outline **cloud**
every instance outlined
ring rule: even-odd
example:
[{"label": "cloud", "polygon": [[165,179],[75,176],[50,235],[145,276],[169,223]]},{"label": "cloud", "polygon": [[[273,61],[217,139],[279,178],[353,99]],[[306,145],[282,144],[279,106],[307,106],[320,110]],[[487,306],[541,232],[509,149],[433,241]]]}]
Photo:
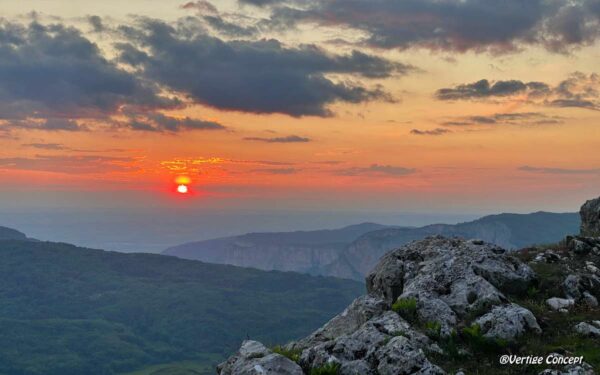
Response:
[{"label": "cloud", "polygon": [[299,172],[301,170],[294,168],[271,168],[267,169],[255,169],[250,171],[253,172],[268,174],[281,175],[286,175],[295,174]]},{"label": "cloud", "polygon": [[517,168],[521,171],[535,173],[547,174],[568,175],[600,175],[600,168],[584,169],[576,169],[556,168],[540,167],[524,166]]},{"label": "cloud", "polygon": [[99,33],[105,31],[105,26],[104,26],[102,18],[96,15],[92,15],[87,18],[88,21],[92,27],[93,31]]},{"label": "cloud", "polygon": [[87,126],[80,124],[75,120],[63,118],[50,118],[45,120],[29,119],[16,119],[7,121],[3,126],[7,129],[18,129],[35,130],[55,132],[60,131],[75,132],[88,130]]},{"label": "cloud", "polygon": [[253,26],[240,26],[239,24],[231,22],[224,20],[221,16],[217,15],[210,15],[208,16],[204,16],[202,17],[207,24],[212,27],[212,29],[224,35],[232,37],[248,37],[258,34],[258,29]]},{"label": "cloud", "polygon": [[121,52],[121,61],[129,63],[148,79],[185,94],[198,103],[222,109],[254,113],[282,113],[297,117],[306,115],[325,116],[333,115],[327,107],[336,102],[359,103],[374,100],[392,100],[391,96],[379,87],[367,87],[355,81],[347,80],[337,82],[327,77],[332,73],[369,78],[382,78],[410,73],[413,67],[356,51],[345,55],[330,54],[314,45],[302,45],[298,47],[286,47],[276,40],[245,41],[241,40],[225,41],[198,30],[190,32],[189,28],[175,27],[157,20],[144,20],[138,28],[126,30],[130,43],[116,45]]},{"label": "cloud", "polygon": [[324,1],[292,0],[286,1],[264,0],[240,0],[240,2],[260,6],[270,6],[272,27],[290,28],[303,22],[328,27],[335,26],[353,29],[367,35],[362,42],[372,47],[395,49],[419,48],[459,52],[467,51],[504,53],[517,51],[527,45],[542,46],[551,51],[564,52],[576,47],[594,44],[600,34],[600,7],[597,0],[557,0],[553,1],[539,0],[505,0],[500,3],[487,0],[443,0],[330,0]]},{"label": "cloud", "polygon": [[275,4],[276,3],[281,2],[281,0],[239,0],[239,2],[243,4],[247,4],[261,7],[267,5]]},{"label": "cloud", "polygon": [[20,146],[26,147],[39,149],[48,150],[63,150],[67,149],[63,144],[55,143],[31,143],[27,144],[23,144]]},{"label": "cloud", "polygon": [[470,84],[461,84],[451,88],[441,88],[434,94],[438,100],[468,100],[509,99],[518,98],[536,104],[557,107],[571,107],[598,110],[600,106],[600,77],[597,73],[588,74],[575,72],[555,86],[540,82],[524,82],[517,80],[491,82],[485,79]]},{"label": "cloud", "polygon": [[304,143],[312,141],[310,138],[303,137],[295,135],[289,135],[291,136],[279,137],[268,138],[258,137],[245,137],[244,140],[249,141],[254,141],[270,143]]},{"label": "cloud", "polygon": [[185,3],[185,4],[180,7],[183,9],[194,9],[199,11],[203,13],[208,13],[213,14],[218,13],[217,9],[213,4],[208,1],[204,0],[200,0],[193,2],[193,1]]},{"label": "cloud", "polygon": [[460,117],[456,120],[442,122],[441,125],[446,126],[454,126],[458,127],[462,126],[485,125],[550,125],[561,124],[565,121],[562,117],[554,116],[549,116],[539,112],[514,112],[510,113],[498,113],[490,115],[481,115]]},{"label": "cloud", "polygon": [[382,176],[399,177],[408,175],[416,173],[416,169],[397,166],[373,164],[368,167],[355,167],[337,170],[334,174],[345,176]]},{"label": "cloud", "polygon": [[[103,56],[98,46],[87,39],[77,29],[58,24],[44,25],[34,22],[26,26],[3,21],[0,25],[0,104],[0,116],[5,119],[44,118],[80,118],[103,117],[116,112],[124,105],[146,108],[168,108],[178,105],[177,101],[160,96],[157,86],[141,80],[131,73],[121,69]],[[61,127],[56,120],[49,120],[47,128],[66,130],[75,130],[72,123],[63,122]]]},{"label": "cloud", "polygon": [[430,135],[434,136],[446,134],[451,132],[450,130],[442,128],[435,128],[437,129],[427,130],[412,129],[410,133],[416,135]]},{"label": "cloud", "polygon": [[125,157],[115,157],[91,155],[83,155],[79,156],[63,155],[52,156],[48,155],[37,155],[32,158],[17,157],[9,158],[0,158],[0,169],[26,170],[31,171],[39,171],[70,174],[101,174],[111,172],[131,172],[139,169],[136,165],[136,159]]},{"label": "cloud", "polygon": [[195,119],[189,117],[181,118],[177,118],[158,113],[153,113],[139,114],[129,113],[130,121],[122,123],[120,125],[136,131],[163,132],[171,132],[173,133],[182,131],[203,130],[224,130],[227,128],[218,122]]},{"label": "cloud", "polygon": [[438,90],[435,95],[438,100],[465,100],[486,98],[495,97],[505,97],[525,93],[533,95],[538,95],[544,92],[549,92],[549,88],[546,84],[538,82],[530,82],[526,83],[517,80],[499,81],[492,83],[485,79],[469,84],[462,84],[452,88],[443,88]]}]

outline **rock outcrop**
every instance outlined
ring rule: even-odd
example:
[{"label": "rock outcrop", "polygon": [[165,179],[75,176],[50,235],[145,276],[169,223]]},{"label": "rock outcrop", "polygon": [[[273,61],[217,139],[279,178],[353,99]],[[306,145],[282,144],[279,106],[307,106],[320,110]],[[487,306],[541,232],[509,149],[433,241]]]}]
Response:
[{"label": "rock outcrop", "polygon": [[[448,239],[438,235],[408,244],[385,255],[367,278],[367,295],[358,298],[344,311],[308,337],[287,345],[285,349],[298,354],[298,363],[305,375],[329,365],[339,375],[362,374],[366,375],[385,374],[446,374],[431,358],[446,353],[434,338],[451,340],[462,327],[476,325],[481,328],[481,339],[495,342],[515,340],[525,334],[539,334],[541,329],[534,315],[524,307],[508,302],[508,293],[524,293],[535,280],[535,274],[528,266],[510,255],[498,246],[476,240]],[[220,375],[251,374],[245,370],[260,364],[264,374],[277,374],[267,369],[284,364],[263,346],[250,350],[246,341],[239,352],[218,368]],[[286,362],[287,375],[294,367]],[[248,351],[261,355],[247,355]]]},{"label": "rock outcrop", "polygon": [[279,354],[274,353],[259,342],[247,340],[243,342],[241,347],[237,353],[228,359],[228,361],[221,364],[216,368],[220,375],[278,375],[303,375],[302,370],[298,364]]},{"label": "rock outcrop", "polygon": [[475,324],[479,325],[484,336],[491,339],[499,339],[509,341],[514,341],[528,332],[540,334],[542,331],[534,315],[528,310],[516,304],[507,304],[509,305],[495,306],[492,310],[481,317],[475,320]]},{"label": "rock outcrop", "polygon": [[581,235],[589,237],[600,237],[600,197],[592,200],[588,200],[580,209],[581,223]]},{"label": "rock outcrop", "polygon": [[500,247],[475,240],[447,239],[438,235],[421,241],[411,243],[385,255],[367,278],[367,289],[370,294],[379,296],[390,305],[398,299],[414,299],[417,303],[417,315],[422,322],[435,321],[441,323],[441,333],[446,336],[456,327],[458,322],[469,314],[488,309],[495,305],[503,304],[508,301],[502,291],[517,293],[526,291],[534,279],[534,273],[529,267],[516,259],[506,255],[506,251]]}]

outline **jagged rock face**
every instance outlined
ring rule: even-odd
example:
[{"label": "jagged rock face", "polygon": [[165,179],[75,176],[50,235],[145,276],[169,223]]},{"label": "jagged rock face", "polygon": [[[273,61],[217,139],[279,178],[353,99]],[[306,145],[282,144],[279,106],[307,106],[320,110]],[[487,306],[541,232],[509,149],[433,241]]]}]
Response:
[{"label": "jagged rock face", "polygon": [[503,291],[521,292],[526,290],[535,277],[534,273],[528,266],[505,254],[505,250],[494,245],[475,240],[449,239],[435,235],[419,242],[413,242],[385,255],[367,278],[367,289],[371,294],[379,296],[390,305],[399,298],[403,299],[414,298],[417,302],[417,313],[421,321],[439,321],[442,325],[442,334],[449,334],[456,325],[457,320],[472,312],[476,312],[507,301]]},{"label": "jagged rock face", "polygon": [[[337,365],[339,375],[420,374],[438,375],[446,372],[429,360],[430,355],[445,353],[437,343],[421,331],[426,323],[438,322],[441,326],[438,335],[445,336],[471,322],[476,315],[483,334],[489,338],[512,340],[528,332],[539,333],[541,329],[532,313],[519,305],[508,303],[504,292],[526,290],[535,277],[533,271],[527,266],[509,255],[499,247],[479,241],[469,241],[436,236],[408,244],[385,255],[367,278],[368,295],[357,298],[347,309],[309,336],[287,345],[287,349],[301,351],[298,363],[306,375],[326,365]],[[398,297],[416,299],[416,319],[409,322],[391,308]],[[241,350],[220,368],[222,369],[249,368],[247,363],[256,364]],[[239,374],[234,371],[219,374]]]},{"label": "jagged rock face", "polygon": [[239,351],[225,362],[221,364],[216,368],[219,375],[303,375],[302,369],[296,363],[281,355],[272,352],[259,342],[247,340],[243,342]]},{"label": "jagged rock face", "polygon": [[441,374],[445,373],[430,362],[423,351],[440,350],[428,337],[415,330],[395,312],[388,311],[370,320],[354,331],[320,343],[313,342],[314,346],[309,347],[303,351],[299,363],[306,370],[323,366],[329,363],[336,363],[340,365],[340,374],[344,375],[356,373],[357,369],[362,369],[360,374],[409,374],[414,373],[414,369],[420,369],[421,373]]},{"label": "jagged rock face", "polygon": [[600,237],[600,198],[587,201],[580,209],[581,223],[581,236]]}]

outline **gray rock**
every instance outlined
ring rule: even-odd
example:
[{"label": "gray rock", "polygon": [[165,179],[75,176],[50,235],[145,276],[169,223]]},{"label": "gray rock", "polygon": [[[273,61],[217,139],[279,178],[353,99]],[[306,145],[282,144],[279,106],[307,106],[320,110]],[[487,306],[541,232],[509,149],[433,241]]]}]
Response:
[{"label": "gray rock", "polygon": [[586,290],[583,294],[581,301],[590,307],[598,307],[599,305],[598,299],[587,291]]},{"label": "gray rock", "polygon": [[341,313],[333,318],[322,327],[304,339],[288,344],[287,347],[291,349],[302,349],[346,335],[355,331],[372,318],[380,315],[387,309],[387,305],[382,299],[369,295],[364,295],[356,299]]},{"label": "gray rock", "polygon": [[417,348],[412,344],[410,340],[403,336],[399,336],[390,340],[377,354],[377,362],[378,360],[377,373],[380,375],[429,374],[446,374],[443,370],[429,362],[422,349]]},{"label": "gray rock", "polygon": [[[596,375],[591,365],[585,362],[584,362],[580,364],[567,365],[563,366],[561,370],[555,369],[547,369],[539,373],[539,375]],[[563,357],[563,355],[556,353],[552,353],[548,355],[550,356],[559,357]]]},{"label": "gray rock", "polygon": [[600,297],[600,277],[593,274],[569,274],[563,283],[563,289],[566,295],[569,299],[573,299],[577,302],[583,302],[593,307],[598,305],[597,297]]},{"label": "gray rock", "polygon": [[281,355],[272,352],[259,342],[247,340],[242,343],[242,345],[238,352],[226,361],[217,366],[217,373],[220,375],[303,375],[302,370],[298,364]]},{"label": "gray rock", "polygon": [[600,338],[600,321],[594,321],[590,324],[591,323],[582,322],[577,324],[574,328],[576,332],[584,336],[586,336]]},{"label": "gray rock", "polygon": [[565,279],[563,283],[563,288],[567,297],[571,299],[579,299],[582,297],[581,284],[581,277],[576,275],[570,274]]},{"label": "gray rock", "polygon": [[600,198],[587,201],[580,209],[581,223],[581,235],[585,236],[596,237],[600,237]]},{"label": "gray rock", "polygon": [[546,304],[552,309],[557,311],[563,309],[567,309],[571,307],[576,303],[573,299],[567,299],[555,297],[546,300]]},{"label": "gray rock", "polygon": [[535,278],[533,271],[526,265],[504,253],[498,246],[477,241],[471,241],[433,236],[420,241],[415,241],[385,255],[367,278],[367,291],[391,304],[398,298],[415,298],[418,302],[417,316],[424,322],[437,321],[442,325],[442,333],[447,334],[457,324],[457,320],[462,318],[471,312],[484,310],[507,301],[502,290],[513,292],[525,291]]},{"label": "gray rock", "polygon": [[479,325],[485,337],[513,341],[527,332],[532,332],[540,335],[542,331],[534,315],[528,310],[516,304],[507,304],[509,305],[496,306],[489,312],[476,320],[475,323]]},{"label": "gray rock", "polygon": [[402,337],[409,342],[412,348],[421,352],[424,357],[424,351],[441,351],[426,335],[415,330],[395,312],[387,311],[381,315],[371,319],[353,333],[340,336],[334,339],[307,348],[302,352],[299,363],[305,369],[321,367],[328,363],[340,363],[342,373],[350,373],[353,363],[361,366],[368,365],[369,371],[360,372],[365,374],[376,373],[379,360],[388,343],[398,337]]}]

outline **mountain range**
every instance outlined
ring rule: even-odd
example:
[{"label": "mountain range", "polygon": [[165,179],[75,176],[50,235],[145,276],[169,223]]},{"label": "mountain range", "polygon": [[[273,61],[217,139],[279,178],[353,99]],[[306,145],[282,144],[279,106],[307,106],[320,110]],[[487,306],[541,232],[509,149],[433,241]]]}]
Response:
[{"label": "mountain range", "polygon": [[246,338],[262,339],[267,343],[278,343],[302,336],[327,321],[365,289],[361,284],[353,281],[288,272],[266,271],[180,259],[169,256],[150,254],[128,254],[76,247],[68,244],[28,240],[24,234],[7,228],[0,228],[0,373],[25,375],[44,374],[104,374],[125,373],[155,365],[192,361],[197,365],[189,373],[199,374],[214,373],[214,366]]},{"label": "mountain range", "polygon": [[564,238],[567,234],[577,232],[581,223],[578,213],[560,213],[536,212],[529,214],[507,214],[489,215],[473,221],[456,224],[436,224],[419,227],[396,227],[370,223],[359,224],[339,229],[310,231],[273,233],[253,233],[204,241],[188,243],[166,249],[163,254],[215,263],[257,268],[265,270],[283,270],[361,280],[385,252],[414,240],[418,240],[436,234],[469,238],[478,238],[498,245],[508,249],[516,249],[536,244],[554,243]]}]

